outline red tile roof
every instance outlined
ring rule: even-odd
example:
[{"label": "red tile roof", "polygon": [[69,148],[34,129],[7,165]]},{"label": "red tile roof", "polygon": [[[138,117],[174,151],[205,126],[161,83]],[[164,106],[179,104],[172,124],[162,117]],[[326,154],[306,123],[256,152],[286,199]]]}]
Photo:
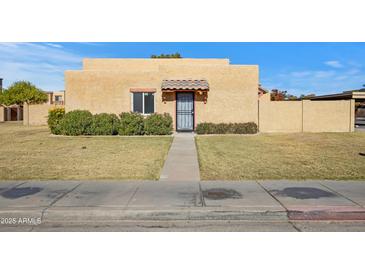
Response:
[{"label": "red tile roof", "polygon": [[209,89],[209,85],[207,81],[208,80],[202,79],[198,80],[188,79],[178,79],[174,80],[163,80],[162,83],[161,89],[164,90],[197,90],[208,91]]}]

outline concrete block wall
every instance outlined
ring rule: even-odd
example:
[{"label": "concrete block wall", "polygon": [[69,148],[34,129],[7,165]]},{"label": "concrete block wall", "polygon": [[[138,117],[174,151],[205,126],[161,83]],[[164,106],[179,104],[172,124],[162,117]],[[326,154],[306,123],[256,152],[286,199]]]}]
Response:
[{"label": "concrete block wall", "polygon": [[304,101],[270,101],[270,94],[264,94],[259,100],[259,128],[260,132],[354,132],[354,116],[355,112],[354,105],[355,107],[354,100],[319,101],[302,100]]},{"label": "concrete block wall", "polygon": [[34,126],[47,125],[48,111],[53,108],[58,107],[53,104],[49,104],[44,104],[29,105],[25,104],[24,106],[23,119],[23,124],[29,126],[27,125]]},{"label": "concrete block wall", "polygon": [[354,105],[354,100],[322,101],[317,101],[303,100],[303,132],[354,132],[354,116],[355,112]]},{"label": "concrete block wall", "polygon": [[0,106],[0,123],[5,121],[5,116],[4,107],[2,106]]}]

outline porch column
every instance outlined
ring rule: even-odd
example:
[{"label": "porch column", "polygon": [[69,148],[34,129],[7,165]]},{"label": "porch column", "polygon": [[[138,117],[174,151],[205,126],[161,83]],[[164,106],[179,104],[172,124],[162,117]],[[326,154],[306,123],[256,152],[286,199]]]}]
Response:
[{"label": "porch column", "polygon": [[7,115],[7,119],[5,120],[10,121],[11,121],[11,108],[9,107],[7,107],[6,111]]},{"label": "porch column", "polygon": [[17,121],[20,121],[21,120],[20,113],[20,106],[17,106]]}]

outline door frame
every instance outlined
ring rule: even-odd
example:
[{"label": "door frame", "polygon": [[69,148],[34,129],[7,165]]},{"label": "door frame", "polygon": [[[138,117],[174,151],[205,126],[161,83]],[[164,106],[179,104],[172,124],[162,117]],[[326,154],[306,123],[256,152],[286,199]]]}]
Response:
[{"label": "door frame", "polygon": [[[187,91],[183,90],[185,91],[176,91],[175,94],[175,131],[178,132],[194,132],[195,130],[195,117],[196,113],[195,108],[195,92],[193,91]],[[178,124],[177,126],[178,121],[177,116],[178,116],[177,109],[178,97],[178,93],[189,93],[193,95],[192,97],[193,99],[193,113],[192,117],[193,121],[192,120],[193,127],[192,125],[192,130],[178,130]]]}]

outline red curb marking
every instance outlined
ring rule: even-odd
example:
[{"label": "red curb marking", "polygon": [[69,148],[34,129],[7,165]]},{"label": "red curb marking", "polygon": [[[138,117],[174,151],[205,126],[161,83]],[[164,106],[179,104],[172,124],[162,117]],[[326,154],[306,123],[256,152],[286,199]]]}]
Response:
[{"label": "red curb marking", "polygon": [[289,210],[288,215],[289,220],[365,220],[365,211],[347,211],[343,212],[325,211],[290,211]]}]

